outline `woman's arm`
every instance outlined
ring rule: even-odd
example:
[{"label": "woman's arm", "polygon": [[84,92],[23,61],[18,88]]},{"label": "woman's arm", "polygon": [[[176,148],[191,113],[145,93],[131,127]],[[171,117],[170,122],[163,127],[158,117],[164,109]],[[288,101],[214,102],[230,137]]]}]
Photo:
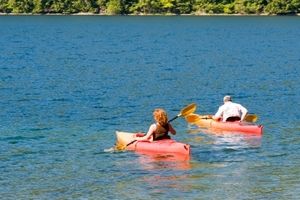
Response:
[{"label": "woman's arm", "polygon": [[149,129],[146,135],[142,137],[135,137],[135,140],[140,141],[148,141],[146,140],[150,141],[153,141],[153,134],[156,129],[156,125],[154,124],[152,124],[149,128]]}]

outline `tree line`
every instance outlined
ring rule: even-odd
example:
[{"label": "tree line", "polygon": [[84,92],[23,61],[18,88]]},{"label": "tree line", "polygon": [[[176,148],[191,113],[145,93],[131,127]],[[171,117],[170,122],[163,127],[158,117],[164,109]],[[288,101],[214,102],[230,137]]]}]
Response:
[{"label": "tree line", "polygon": [[0,13],[23,14],[23,13],[38,14],[68,14],[85,13],[109,15],[131,15],[129,14],[137,15],[166,14],[174,14],[176,15],[191,14],[195,15],[200,14],[248,14],[293,15],[298,14],[300,10],[300,0],[0,0]]}]

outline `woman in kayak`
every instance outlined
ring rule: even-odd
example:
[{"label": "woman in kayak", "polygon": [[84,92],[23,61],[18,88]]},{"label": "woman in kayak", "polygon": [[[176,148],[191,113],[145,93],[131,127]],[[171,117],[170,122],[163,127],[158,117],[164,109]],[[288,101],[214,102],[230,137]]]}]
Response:
[{"label": "woman in kayak", "polygon": [[176,130],[174,129],[170,123],[168,123],[168,119],[166,111],[162,109],[155,109],[153,113],[153,117],[155,121],[156,122],[151,125],[150,125],[149,129],[146,135],[137,134],[135,137],[135,140],[140,141],[152,141],[164,139],[170,139],[170,135],[169,137],[168,133],[169,132],[174,135],[176,134]]},{"label": "woman in kayak", "polygon": [[219,108],[216,114],[212,117],[213,119],[218,121],[222,119],[223,122],[230,121],[243,121],[246,116],[248,112],[246,108],[241,105],[237,103],[232,102],[232,100],[231,96],[226,95],[223,99],[224,104],[221,106]]}]

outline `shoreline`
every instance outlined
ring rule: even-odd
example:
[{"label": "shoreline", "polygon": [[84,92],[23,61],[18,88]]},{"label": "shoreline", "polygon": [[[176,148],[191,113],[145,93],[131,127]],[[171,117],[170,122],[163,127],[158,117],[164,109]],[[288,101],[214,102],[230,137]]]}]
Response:
[{"label": "shoreline", "polygon": [[106,14],[86,13],[74,13],[70,14],[58,13],[43,13],[45,14],[37,13],[0,13],[0,16],[254,16],[252,17],[259,16],[300,16],[300,13],[294,14],[269,14],[265,13],[257,14],[215,14],[203,13],[183,14],[179,15],[170,13],[171,14],[138,14],[116,15]]}]

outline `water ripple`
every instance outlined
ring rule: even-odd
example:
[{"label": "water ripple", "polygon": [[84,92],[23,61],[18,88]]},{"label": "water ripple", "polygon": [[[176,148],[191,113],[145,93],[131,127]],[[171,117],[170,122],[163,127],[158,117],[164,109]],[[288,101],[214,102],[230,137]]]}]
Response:
[{"label": "water ripple", "polygon": [[[299,61],[299,28],[297,18],[261,17],[158,17],[42,16],[4,16],[0,22],[0,111],[0,175],[0,197],[7,199],[118,199],[195,199],[199,198],[208,199],[296,199],[299,195],[299,111]],[[250,112],[259,115],[259,123],[264,124],[264,135],[260,138],[248,138],[237,136],[224,136],[208,134],[200,130],[189,129],[184,119],[179,118],[172,122],[177,131],[173,139],[190,144],[192,149],[191,159],[187,162],[178,162],[162,156],[154,157],[127,152],[105,152],[115,144],[115,130],[133,131],[146,131],[153,121],[152,114],[154,108],[159,107],[166,109],[170,118],[177,115],[183,107],[193,102],[198,104],[198,114],[211,114],[216,112],[225,94],[231,94],[236,102],[244,104]]]}]

